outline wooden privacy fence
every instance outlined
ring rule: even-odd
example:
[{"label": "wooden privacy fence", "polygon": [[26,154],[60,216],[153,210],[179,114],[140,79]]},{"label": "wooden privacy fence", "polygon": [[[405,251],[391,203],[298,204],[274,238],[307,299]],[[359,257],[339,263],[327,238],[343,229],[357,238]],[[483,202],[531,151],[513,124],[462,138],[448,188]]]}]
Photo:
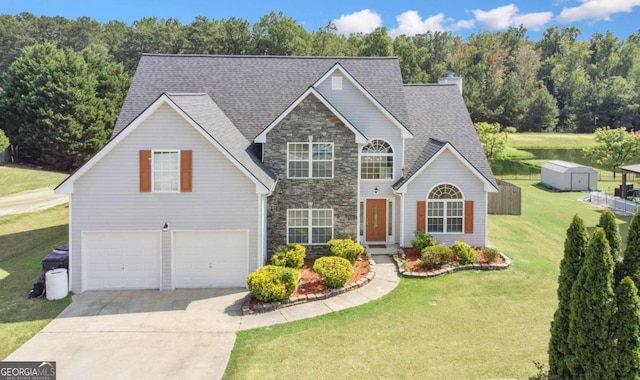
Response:
[{"label": "wooden privacy fence", "polygon": [[498,187],[498,193],[488,193],[488,214],[509,215],[521,215],[521,190],[519,187],[505,181],[497,179]]}]

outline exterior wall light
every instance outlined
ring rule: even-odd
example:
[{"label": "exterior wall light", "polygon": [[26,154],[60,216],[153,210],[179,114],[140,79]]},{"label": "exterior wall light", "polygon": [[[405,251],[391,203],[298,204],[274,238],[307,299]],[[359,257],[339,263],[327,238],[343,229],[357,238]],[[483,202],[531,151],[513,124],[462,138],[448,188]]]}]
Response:
[{"label": "exterior wall light", "polygon": [[374,194],[378,194],[379,192],[379,190],[377,186],[374,188]]},{"label": "exterior wall light", "polygon": [[164,232],[167,232],[169,228],[169,224],[166,222],[165,222],[162,228],[163,233]]}]

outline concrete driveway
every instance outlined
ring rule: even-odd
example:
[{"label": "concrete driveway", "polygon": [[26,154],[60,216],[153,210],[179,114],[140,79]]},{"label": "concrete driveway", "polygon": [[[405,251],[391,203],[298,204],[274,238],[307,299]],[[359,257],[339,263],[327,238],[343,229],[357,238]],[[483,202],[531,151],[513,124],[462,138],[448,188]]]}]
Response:
[{"label": "concrete driveway", "polygon": [[238,331],[308,318],[360,305],[384,296],[397,286],[400,279],[389,256],[375,256],[376,275],[370,283],[358,289],[327,299],[285,308],[262,314],[242,316],[241,308],[247,289],[179,289],[172,291],[92,291],[74,295],[72,303],[55,319],[40,332],[4,360],[11,361],[56,361],[58,379],[219,379],[223,376]]},{"label": "concrete driveway", "polygon": [[90,292],[74,295],[72,304],[39,333],[8,357],[8,361],[56,361],[58,379],[217,379],[222,377],[235,341],[236,333],[240,328],[242,300],[247,293],[245,289],[181,289],[169,292],[149,291],[110,291]]}]

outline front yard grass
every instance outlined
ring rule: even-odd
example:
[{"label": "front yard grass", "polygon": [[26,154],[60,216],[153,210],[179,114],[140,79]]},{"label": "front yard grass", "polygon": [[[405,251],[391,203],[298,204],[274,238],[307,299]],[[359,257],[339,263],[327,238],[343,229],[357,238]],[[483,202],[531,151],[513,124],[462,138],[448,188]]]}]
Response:
[{"label": "front yard grass", "polygon": [[0,217],[0,343],[0,360],[5,358],[44,327],[71,302],[70,296],[58,301],[49,301],[44,298],[28,299],[27,296],[35,279],[41,272],[40,262],[55,246],[67,245],[68,234],[67,217],[67,205],[61,205],[44,211]]},{"label": "front yard grass", "polygon": [[[562,257],[565,233],[573,216],[578,213],[592,232],[600,216],[600,210],[576,199],[585,197],[584,193],[555,193],[540,187],[536,181],[510,181],[522,188],[522,216],[489,216],[489,245],[499,248],[513,260],[514,266],[505,272],[461,272],[428,280],[403,278],[397,288],[385,297],[358,307],[306,320],[240,332],[225,374],[226,379],[279,378],[292,377],[321,379],[340,378],[411,378],[440,379],[525,378],[536,373],[533,360],[546,363],[550,323],[557,304],[556,297],[558,266]],[[619,221],[625,236],[629,217]]]},{"label": "front yard grass", "polygon": [[507,145],[510,147],[520,149],[580,149],[590,147],[595,145],[594,134],[553,133],[522,132],[524,133],[517,133],[509,134]]},{"label": "front yard grass", "polygon": [[49,186],[53,187],[63,181],[69,174],[42,170],[23,166],[11,165],[9,166],[0,166],[0,196],[4,196],[24,191],[33,190]]}]

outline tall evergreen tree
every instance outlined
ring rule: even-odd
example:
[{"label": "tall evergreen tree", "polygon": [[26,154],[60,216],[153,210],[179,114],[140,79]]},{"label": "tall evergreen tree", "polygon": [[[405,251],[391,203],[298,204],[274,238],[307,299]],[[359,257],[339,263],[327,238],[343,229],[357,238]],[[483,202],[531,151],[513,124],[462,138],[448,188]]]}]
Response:
[{"label": "tall evergreen tree", "polygon": [[604,210],[601,215],[599,221],[598,226],[603,228],[606,237],[610,247],[612,257],[615,264],[620,260],[621,250],[621,243],[622,241],[618,226],[616,222],[616,217],[614,213],[609,210]]},{"label": "tall evergreen tree", "polygon": [[613,325],[615,329],[615,337],[617,341],[617,346],[618,366],[616,372],[616,379],[640,379],[640,297],[638,297],[638,290],[630,277],[625,277],[620,283],[616,290],[617,311]]},{"label": "tall evergreen tree", "polygon": [[558,308],[555,313],[551,329],[551,336],[548,353],[549,353],[549,362],[550,374],[556,378],[563,379],[567,378],[571,376],[566,360],[570,353],[568,342],[570,309],[570,297],[571,289],[583,264],[588,241],[588,234],[583,220],[577,215],[575,215],[572,222],[567,231],[564,246],[564,256],[560,264],[560,273],[558,281]]},{"label": "tall evergreen tree", "polygon": [[570,353],[566,360],[573,379],[605,379],[612,378],[617,366],[617,353],[612,331],[616,309],[616,303],[613,288],[613,261],[603,228],[597,227],[589,242],[586,253],[585,260],[571,291],[568,341]]},{"label": "tall evergreen tree", "polygon": [[628,276],[632,278],[635,283],[636,287],[638,287],[638,283],[640,279],[638,275],[640,270],[640,208],[633,218],[628,229],[627,242],[622,263],[620,266],[620,278]]}]

